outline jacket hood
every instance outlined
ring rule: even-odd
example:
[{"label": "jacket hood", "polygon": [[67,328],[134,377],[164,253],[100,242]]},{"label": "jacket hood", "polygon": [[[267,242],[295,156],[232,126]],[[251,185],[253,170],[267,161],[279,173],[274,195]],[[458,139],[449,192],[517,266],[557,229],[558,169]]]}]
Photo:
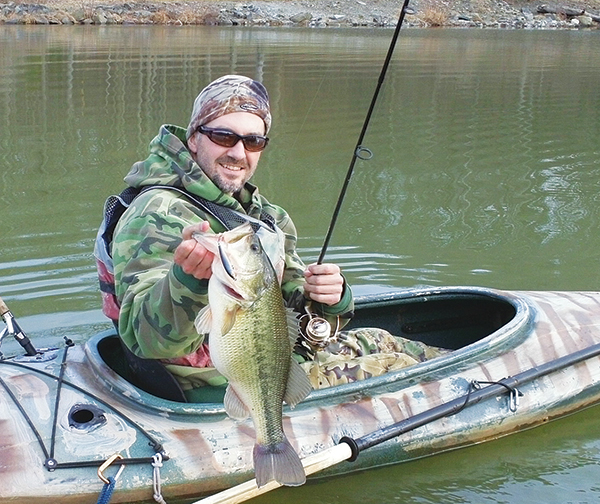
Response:
[{"label": "jacket hood", "polygon": [[[217,201],[221,204],[226,204],[228,199],[234,200],[231,196],[224,194],[206,175],[192,157],[186,145],[186,129],[175,125],[162,125],[158,134],[151,142],[149,146],[149,154],[147,158],[134,164],[124,180],[130,186],[139,188],[154,185],[165,185],[180,188],[211,201]],[[234,202],[229,202],[229,206]]]}]

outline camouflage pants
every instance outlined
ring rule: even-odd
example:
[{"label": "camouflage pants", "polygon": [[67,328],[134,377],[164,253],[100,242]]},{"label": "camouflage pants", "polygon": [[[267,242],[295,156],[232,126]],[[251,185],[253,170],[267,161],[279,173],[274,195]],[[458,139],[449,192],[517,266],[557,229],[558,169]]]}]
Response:
[{"label": "camouflage pants", "polygon": [[314,358],[300,364],[307,374],[314,389],[318,389],[352,382],[384,374],[388,372],[404,368],[444,354],[447,350],[426,345],[420,342],[394,336],[382,329],[374,328],[363,328],[359,329],[340,332],[336,342],[314,353]]}]

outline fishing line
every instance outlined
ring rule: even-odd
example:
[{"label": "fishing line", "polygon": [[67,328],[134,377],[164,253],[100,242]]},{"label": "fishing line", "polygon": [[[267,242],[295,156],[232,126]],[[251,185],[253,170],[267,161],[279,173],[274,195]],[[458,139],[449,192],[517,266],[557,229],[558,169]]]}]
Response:
[{"label": "fishing line", "polygon": [[300,134],[303,130],[309,115],[312,110],[317,97],[319,93],[325,78],[325,73],[322,73],[321,79],[318,86],[316,91],[313,95],[312,100],[306,112],[301,125],[296,135],[294,142],[291,147],[294,148],[300,136]]},{"label": "fishing line", "polygon": [[409,0],[405,0],[392,38],[390,44],[387,55],[383,64],[374,94],[359,136],[347,174],[335,207],[329,227],[318,259],[316,264],[321,264],[325,255],[347,190],[354,168],[357,159],[368,160],[374,155],[370,150],[362,145],[363,140],[381,88],[383,84],[394,50],[405,15],[408,9]]}]

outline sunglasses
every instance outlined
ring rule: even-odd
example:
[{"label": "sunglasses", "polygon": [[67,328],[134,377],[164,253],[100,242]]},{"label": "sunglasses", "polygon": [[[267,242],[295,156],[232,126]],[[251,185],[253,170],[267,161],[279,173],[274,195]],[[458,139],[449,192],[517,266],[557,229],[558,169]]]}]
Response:
[{"label": "sunglasses", "polygon": [[269,141],[269,138],[265,136],[255,135],[239,135],[229,130],[224,129],[210,128],[203,126],[199,126],[196,130],[200,133],[207,136],[212,142],[220,146],[230,148],[236,145],[241,140],[246,150],[252,152],[256,152],[264,150]]}]

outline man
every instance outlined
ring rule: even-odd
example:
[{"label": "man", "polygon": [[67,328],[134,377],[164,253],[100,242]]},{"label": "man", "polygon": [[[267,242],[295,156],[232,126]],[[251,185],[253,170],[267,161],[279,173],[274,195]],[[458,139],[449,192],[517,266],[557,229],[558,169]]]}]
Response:
[{"label": "man", "polygon": [[[194,327],[195,317],[208,302],[207,292],[213,255],[192,236],[198,232],[222,232],[248,219],[274,232],[264,234],[263,244],[274,264],[284,264],[281,288],[285,302],[306,318],[308,311],[328,320],[336,333],[352,316],[353,305],[352,292],[335,264],[312,264],[306,267],[296,252],[297,232],[286,210],[269,202],[249,181],[256,170],[262,151],[267,146],[271,117],[268,95],[263,85],[246,77],[229,74],[209,84],[197,97],[187,129],[172,125],[163,125],[151,143],[149,156],[132,167],[125,180],[129,186],[141,191],[118,221],[112,242],[116,302],[112,308],[105,305],[105,314],[113,313],[121,339],[134,356],[164,363],[182,387],[188,400],[197,400],[209,386],[222,386],[226,380],[212,367],[207,343]],[[414,342],[402,341],[377,328],[340,333],[335,341],[322,343],[317,339],[300,340],[295,350],[314,387],[320,388],[375,376],[416,363],[436,354]],[[147,373],[142,365],[139,374]]]},{"label": "man", "polygon": [[273,222],[283,233],[285,261],[282,289],[285,301],[300,312],[308,301],[319,315],[333,321],[350,319],[353,307],[352,294],[338,267],[332,264],[313,264],[306,267],[296,253],[296,230],[291,219],[283,209],[267,201],[249,181],[268,142],[267,135],[272,122],[267,91],[260,83],[246,77],[231,75],[220,78],[208,85],[197,97],[187,130],[174,125],[163,125],[151,144],[148,158],[133,165],[124,181],[133,188],[157,186],[138,195],[120,219],[114,233],[112,248],[116,296],[120,305],[118,329],[123,342],[136,356],[164,361],[186,390],[205,384],[218,385],[223,381],[211,367],[203,335],[198,334],[194,326],[195,315],[208,303],[207,289],[213,255],[193,238],[193,233],[211,230],[216,233],[226,231],[219,218],[197,205],[190,197],[196,196],[208,201],[215,207],[260,220]]}]

